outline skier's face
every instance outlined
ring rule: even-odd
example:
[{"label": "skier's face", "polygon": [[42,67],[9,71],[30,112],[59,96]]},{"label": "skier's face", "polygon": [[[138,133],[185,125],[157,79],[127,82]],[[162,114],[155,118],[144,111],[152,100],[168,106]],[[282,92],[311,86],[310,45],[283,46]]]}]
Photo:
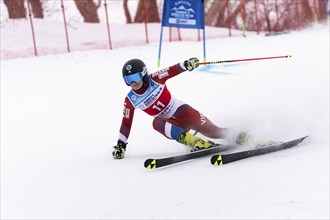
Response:
[{"label": "skier's face", "polygon": [[139,81],[141,82],[135,83],[137,82],[132,82],[131,85],[130,85],[133,90],[139,90],[143,85],[143,80]]}]

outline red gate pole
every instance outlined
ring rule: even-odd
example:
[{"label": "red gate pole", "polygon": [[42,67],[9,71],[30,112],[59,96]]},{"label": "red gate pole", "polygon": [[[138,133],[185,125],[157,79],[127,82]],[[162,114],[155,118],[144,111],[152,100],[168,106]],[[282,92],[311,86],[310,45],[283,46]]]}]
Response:
[{"label": "red gate pole", "polygon": [[107,30],[107,31],[109,43],[110,51],[112,48],[112,46],[110,32],[110,25],[108,19],[108,17],[107,4],[106,0],[104,0],[105,11],[106,15]]},{"label": "red gate pole", "polygon": [[230,38],[232,36],[231,31],[231,12],[229,0],[226,0],[227,10],[227,22],[229,34]]},{"label": "red gate pole", "polygon": [[33,22],[32,20],[30,1],[28,0],[28,10],[30,21],[31,28],[32,32],[32,35],[34,47],[35,56],[38,56],[37,51],[35,36]]},{"label": "red gate pole", "polygon": [[258,13],[258,9],[257,5],[256,0],[254,0],[255,12],[255,16],[257,29],[257,33],[259,36],[259,24]]},{"label": "red gate pole", "polygon": [[147,15],[146,11],[145,0],[143,0],[143,6],[144,20],[145,26],[146,40],[147,45],[149,42],[148,35],[147,20]]},{"label": "red gate pole", "polygon": [[64,7],[63,0],[61,0],[61,4],[62,12],[64,20],[64,24],[66,37],[67,51],[70,52],[69,40],[67,28],[67,24],[66,19]]}]

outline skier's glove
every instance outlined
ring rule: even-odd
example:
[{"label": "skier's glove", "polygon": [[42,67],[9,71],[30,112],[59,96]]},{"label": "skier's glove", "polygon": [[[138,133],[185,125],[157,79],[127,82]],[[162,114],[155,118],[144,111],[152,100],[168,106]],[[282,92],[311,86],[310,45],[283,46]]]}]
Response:
[{"label": "skier's glove", "polygon": [[190,58],[189,60],[184,61],[184,65],[187,70],[191,71],[195,69],[196,68],[198,68],[199,64],[199,59],[195,57],[194,58]]},{"label": "skier's glove", "polygon": [[122,142],[124,141],[118,140],[117,145],[112,148],[114,148],[112,154],[114,159],[123,159],[125,155],[126,147],[127,143]]}]

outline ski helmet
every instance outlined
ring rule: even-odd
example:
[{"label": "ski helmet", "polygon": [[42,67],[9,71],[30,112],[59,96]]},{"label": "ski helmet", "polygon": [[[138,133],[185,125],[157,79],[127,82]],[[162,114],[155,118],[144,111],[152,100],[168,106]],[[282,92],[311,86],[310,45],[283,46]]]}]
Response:
[{"label": "ski helmet", "polygon": [[126,84],[129,86],[133,82],[137,83],[141,81],[142,80],[145,82],[147,78],[148,72],[147,73],[147,68],[145,64],[142,60],[138,59],[130,59],[132,60],[128,60],[123,66],[122,71],[122,75]]}]

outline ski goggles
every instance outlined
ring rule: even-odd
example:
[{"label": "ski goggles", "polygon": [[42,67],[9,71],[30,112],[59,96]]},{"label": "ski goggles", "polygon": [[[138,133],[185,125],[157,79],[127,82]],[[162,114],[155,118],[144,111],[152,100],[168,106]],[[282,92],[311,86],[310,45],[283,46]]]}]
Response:
[{"label": "ski goggles", "polygon": [[144,69],[143,72],[139,72],[132,74],[128,75],[124,75],[123,77],[125,81],[125,82],[129,87],[133,82],[137,83],[140,82],[143,78],[143,76],[147,73],[147,69]]}]

